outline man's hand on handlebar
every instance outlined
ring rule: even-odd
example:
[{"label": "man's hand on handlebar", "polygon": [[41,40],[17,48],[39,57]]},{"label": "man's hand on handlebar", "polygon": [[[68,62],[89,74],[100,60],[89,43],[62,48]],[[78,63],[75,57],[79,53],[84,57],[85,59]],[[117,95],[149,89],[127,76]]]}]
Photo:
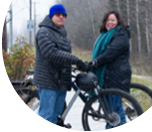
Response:
[{"label": "man's hand on handlebar", "polygon": [[79,59],[76,65],[78,69],[79,70],[84,72],[87,71],[88,67],[88,62],[80,60]]}]

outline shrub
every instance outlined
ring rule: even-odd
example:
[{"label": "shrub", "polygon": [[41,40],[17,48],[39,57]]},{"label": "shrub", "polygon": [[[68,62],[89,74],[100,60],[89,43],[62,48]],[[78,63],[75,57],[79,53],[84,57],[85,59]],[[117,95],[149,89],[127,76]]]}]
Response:
[{"label": "shrub", "polygon": [[8,53],[3,50],[3,55],[5,67],[8,75],[11,81],[12,80],[21,80],[26,76],[28,68],[29,69],[30,69],[34,68],[35,60],[35,55],[33,50],[34,48],[34,46],[30,44],[26,43],[26,39],[23,37],[19,37],[21,36],[17,37],[16,42],[11,48],[10,46],[10,50],[9,53]]}]

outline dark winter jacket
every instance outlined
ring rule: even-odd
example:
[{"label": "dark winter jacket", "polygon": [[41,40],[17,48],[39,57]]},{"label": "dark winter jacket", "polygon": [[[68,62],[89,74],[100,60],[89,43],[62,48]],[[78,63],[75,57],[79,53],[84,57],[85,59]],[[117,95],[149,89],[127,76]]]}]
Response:
[{"label": "dark winter jacket", "polygon": [[131,76],[131,68],[129,60],[130,53],[129,49],[129,45],[130,31],[129,27],[127,27],[124,29],[117,33],[115,33],[107,49],[104,53],[97,57],[98,66],[100,66],[107,65],[106,72],[105,74],[103,88],[117,88],[129,92]]},{"label": "dark winter jacket", "polygon": [[34,73],[34,78],[33,82],[36,86],[53,90],[59,90],[63,91],[72,89],[71,88],[71,64],[76,64],[79,58],[71,54],[71,49],[70,40],[68,39],[66,31],[64,27],[60,28],[56,27],[55,25],[49,17],[50,16],[46,16],[46,18],[41,22],[39,26],[40,28],[37,34],[36,39],[36,59]]}]

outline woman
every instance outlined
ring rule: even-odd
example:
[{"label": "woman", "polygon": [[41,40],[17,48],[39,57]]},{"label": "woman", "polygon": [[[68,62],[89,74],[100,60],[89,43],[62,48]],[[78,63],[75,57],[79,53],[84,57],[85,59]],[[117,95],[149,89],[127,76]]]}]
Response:
[{"label": "woman", "polygon": [[[129,61],[129,56],[130,52],[129,49],[129,45],[130,31],[128,26],[126,26],[121,17],[119,13],[115,11],[111,11],[105,14],[102,25],[100,29],[100,34],[95,43],[92,56],[93,60],[89,63],[89,69],[93,69],[93,71],[97,76],[99,80],[99,83],[100,87],[105,88],[116,88],[129,92],[131,76],[131,69]],[[115,97],[110,96],[109,98],[108,96],[108,101],[111,108],[112,110],[112,105],[114,105],[111,100],[116,99],[118,100],[116,101],[120,103],[120,106],[114,111],[120,115],[120,111],[121,113],[121,121],[117,126],[119,126],[125,123],[126,123],[125,113],[121,104],[123,104],[121,102],[121,98],[115,96]],[[108,123],[107,122],[106,129],[112,128],[116,126],[112,126]]]}]

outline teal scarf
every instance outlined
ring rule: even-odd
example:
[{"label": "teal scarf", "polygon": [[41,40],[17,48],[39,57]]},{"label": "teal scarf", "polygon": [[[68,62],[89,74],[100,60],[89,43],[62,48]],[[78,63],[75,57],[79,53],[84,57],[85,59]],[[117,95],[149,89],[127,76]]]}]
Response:
[{"label": "teal scarf", "polygon": [[[106,32],[101,33],[98,37],[94,45],[92,57],[92,59],[95,59],[103,53],[107,48],[110,43],[111,40],[115,32],[119,32],[121,28],[121,26],[120,26],[116,28],[114,28]],[[99,85],[102,89],[104,78],[104,77],[106,69],[106,64],[105,66],[99,67],[95,69],[92,71],[97,77],[99,81]],[[90,97],[92,95],[91,92],[89,93]]]}]

